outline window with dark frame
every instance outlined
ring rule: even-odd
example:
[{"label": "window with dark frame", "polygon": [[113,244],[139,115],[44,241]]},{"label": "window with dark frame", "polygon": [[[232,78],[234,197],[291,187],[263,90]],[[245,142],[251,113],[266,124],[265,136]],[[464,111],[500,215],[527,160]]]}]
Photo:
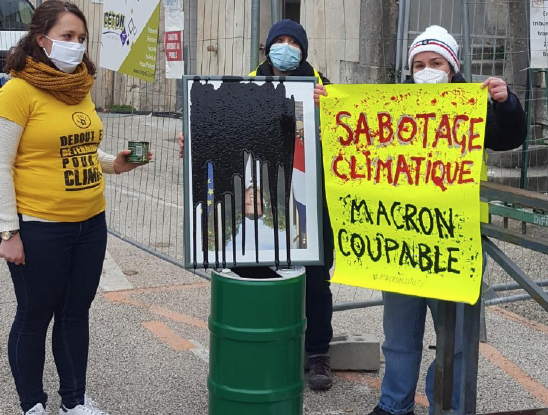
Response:
[{"label": "window with dark frame", "polygon": [[290,19],[300,23],[300,14],[301,0],[283,0],[283,19]]}]

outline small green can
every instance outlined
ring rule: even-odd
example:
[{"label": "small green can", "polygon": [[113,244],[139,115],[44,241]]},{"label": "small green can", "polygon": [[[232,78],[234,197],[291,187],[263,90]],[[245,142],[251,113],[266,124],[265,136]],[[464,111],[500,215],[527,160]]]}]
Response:
[{"label": "small green can", "polygon": [[147,164],[148,162],[149,142],[143,141],[128,141],[128,149],[131,150],[131,154],[128,157],[128,162],[136,164]]}]

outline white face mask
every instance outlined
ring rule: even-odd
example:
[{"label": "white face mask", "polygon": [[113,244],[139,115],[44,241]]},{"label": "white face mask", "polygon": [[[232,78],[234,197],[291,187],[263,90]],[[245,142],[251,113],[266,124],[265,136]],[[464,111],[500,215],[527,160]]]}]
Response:
[{"label": "white face mask", "polygon": [[86,45],[78,43],[55,40],[43,35],[52,41],[51,53],[49,55],[44,47],[43,49],[47,56],[48,56],[58,69],[66,73],[73,73],[77,66],[82,62],[84,54],[86,50]]},{"label": "white face mask", "polygon": [[413,78],[416,84],[431,84],[448,83],[449,77],[449,73],[442,70],[429,68],[427,67],[413,74]]}]

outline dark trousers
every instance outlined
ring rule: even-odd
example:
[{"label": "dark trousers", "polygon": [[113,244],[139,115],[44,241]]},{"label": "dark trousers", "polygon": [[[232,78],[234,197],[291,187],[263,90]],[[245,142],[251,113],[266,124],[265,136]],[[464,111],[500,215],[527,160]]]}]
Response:
[{"label": "dark trousers", "polygon": [[333,336],[332,321],[333,308],[332,295],[330,288],[330,276],[329,272],[333,264],[333,253],[334,247],[333,232],[330,223],[329,214],[327,209],[324,204],[323,215],[324,265],[320,266],[306,266],[306,309],[307,327],[305,335],[305,349],[308,355],[327,353]]},{"label": "dark trousers", "polygon": [[17,265],[8,262],[17,300],[17,310],[8,340],[8,352],[10,365],[23,411],[27,411],[38,403],[46,404],[47,396],[43,389],[43,378],[46,332],[53,316],[54,317],[52,346],[54,358],[60,380],[60,393],[64,405],[70,408],[83,403],[85,390],[89,343],[89,309],[94,298],[101,275],[106,248],[107,234],[105,214],[102,213],[86,221],[74,223],[60,222],[51,223],[33,221],[27,222],[20,221],[20,231],[25,251],[26,265]]},{"label": "dark trousers", "polygon": [[[307,328],[305,334],[305,350],[310,355],[327,353],[333,336],[332,323],[333,306],[332,301],[332,294],[330,288],[330,270],[333,264],[334,259],[333,254],[334,247],[333,234],[327,209],[324,204],[323,215],[324,265],[318,266],[306,266],[306,308]],[[267,267],[236,267],[231,270],[243,278],[256,278],[260,276],[264,278],[278,278],[277,274]]]}]

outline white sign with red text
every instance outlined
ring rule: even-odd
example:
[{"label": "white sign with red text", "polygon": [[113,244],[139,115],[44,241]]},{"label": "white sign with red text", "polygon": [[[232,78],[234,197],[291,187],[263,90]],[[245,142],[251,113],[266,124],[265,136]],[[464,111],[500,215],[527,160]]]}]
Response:
[{"label": "white sign with red text", "polygon": [[184,19],[184,13],[178,1],[174,1],[166,2],[165,9],[165,26],[164,45],[166,64],[166,78],[181,78],[184,74],[183,41]]}]

